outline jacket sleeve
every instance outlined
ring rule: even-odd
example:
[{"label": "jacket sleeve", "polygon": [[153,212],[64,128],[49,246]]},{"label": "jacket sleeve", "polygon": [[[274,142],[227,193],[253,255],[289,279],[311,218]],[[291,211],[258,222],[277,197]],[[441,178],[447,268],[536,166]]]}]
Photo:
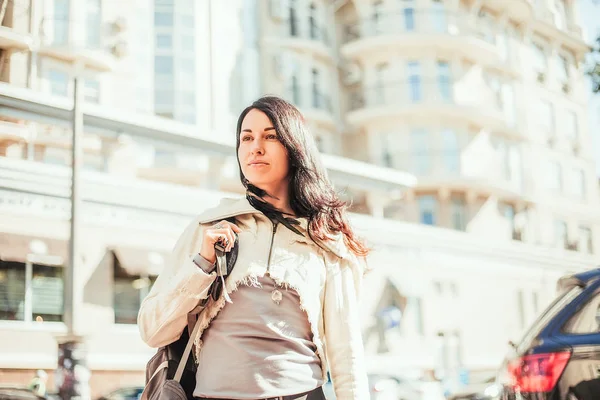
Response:
[{"label": "jacket sleeve", "polygon": [[357,258],[353,257],[341,260],[337,267],[329,268],[325,286],[324,323],[327,353],[330,371],[334,385],[337,400],[361,400],[369,398],[368,382],[365,367],[364,353],[359,312],[358,295],[362,278],[362,266]]},{"label": "jacket sleeve", "polygon": [[216,278],[216,272],[208,274],[195,264],[193,260],[196,253],[200,251],[203,234],[203,228],[197,220],[193,220],[179,238],[162,271],[155,282],[150,292],[142,302],[138,316],[138,327],[143,341],[151,347],[160,347],[171,343],[178,339],[187,323],[187,314],[198,305],[199,301],[207,297],[210,286]]}]

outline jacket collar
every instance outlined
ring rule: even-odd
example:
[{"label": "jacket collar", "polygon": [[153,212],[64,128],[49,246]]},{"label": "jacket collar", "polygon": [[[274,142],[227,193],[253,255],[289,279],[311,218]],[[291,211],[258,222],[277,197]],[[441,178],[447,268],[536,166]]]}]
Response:
[{"label": "jacket collar", "polygon": [[[252,207],[246,198],[226,198],[222,199],[219,205],[209,209],[200,214],[197,221],[202,224],[216,221],[220,221],[227,218],[252,214],[257,214],[264,215],[253,207]],[[348,251],[344,242],[342,233],[328,236],[331,240],[321,241],[317,244],[340,258],[344,258],[348,255]],[[308,222],[306,218],[297,218],[300,223],[298,229],[303,233],[304,237],[299,237],[299,241],[307,243],[314,243],[308,235],[307,230]]]}]

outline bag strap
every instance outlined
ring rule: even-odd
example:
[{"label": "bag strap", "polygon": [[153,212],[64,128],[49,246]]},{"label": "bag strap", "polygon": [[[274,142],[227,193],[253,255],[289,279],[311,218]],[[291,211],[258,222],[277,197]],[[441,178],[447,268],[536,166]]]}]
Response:
[{"label": "bag strap", "polygon": [[[188,360],[196,337],[199,331],[201,318],[198,317],[193,330],[189,338],[185,348],[182,355],[173,379],[179,383]],[[216,260],[217,262],[217,271],[227,271],[227,267],[226,263],[225,258],[222,254],[217,254]],[[223,283],[223,289],[226,294],[226,290]],[[219,253],[219,252],[216,248],[216,252]],[[223,279],[222,275],[220,279]]]}]

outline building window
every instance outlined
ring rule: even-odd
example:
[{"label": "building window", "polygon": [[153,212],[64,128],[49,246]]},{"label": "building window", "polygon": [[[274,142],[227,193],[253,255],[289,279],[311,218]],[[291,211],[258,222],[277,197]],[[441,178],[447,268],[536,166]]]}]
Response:
[{"label": "building window", "polygon": [[580,168],[575,168],[573,171],[573,176],[572,185],[573,183],[572,192],[573,195],[580,199],[584,199],[586,192],[586,179],[584,170]]},{"label": "building window", "polygon": [[443,158],[446,169],[452,172],[459,172],[460,156],[460,150],[457,135],[455,131],[447,129],[442,132],[443,154]]},{"label": "building window", "polygon": [[85,79],[84,88],[84,97],[86,102],[93,103],[100,103],[100,84],[98,80],[92,79]]},{"label": "building window", "polygon": [[162,49],[171,49],[173,45],[172,35],[170,34],[157,34],[156,37],[156,44],[157,48]]},{"label": "building window", "polygon": [[319,38],[319,29],[317,21],[317,8],[315,3],[311,3],[309,7],[309,26],[310,38],[314,40],[320,39]]},{"label": "building window", "polygon": [[524,328],[526,323],[525,307],[524,294],[522,290],[518,290],[517,293],[517,302],[518,308],[519,324],[520,328]]},{"label": "building window", "polygon": [[578,247],[581,252],[589,254],[593,254],[592,232],[590,228],[583,226],[579,226],[579,240]]},{"label": "building window", "polygon": [[194,21],[194,16],[192,15],[182,15],[181,17],[182,25],[184,28],[188,28],[194,29],[195,26]]},{"label": "building window", "polygon": [[388,71],[388,67],[389,67],[388,63],[378,63],[375,68],[376,79],[375,96],[376,94],[375,103],[381,105],[386,103],[386,95],[385,97],[386,89],[386,78]]},{"label": "building window", "polygon": [[70,0],[54,0],[53,35],[53,45],[64,45],[68,43],[69,38],[70,4]]},{"label": "building window", "polygon": [[312,99],[314,108],[319,109],[323,107],[323,99],[322,95],[320,91],[320,74],[318,69],[314,68],[312,70]]},{"label": "building window", "polygon": [[394,134],[390,133],[381,133],[382,157],[382,165],[386,167],[393,168],[394,164],[393,156],[391,151],[392,147],[392,142],[395,142]]},{"label": "building window", "polygon": [[373,3],[372,15],[372,19],[374,28],[374,33],[376,34],[381,33],[382,21],[381,22],[382,17],[384,14],[383,6],[383,2],[380,0],[378,0]]},{"label": "building window", "polygon": [[568,235],[567,224],[563,221],[555,221],[555,245],[566,249],[569,248]]},{"label": "building window", "polygon": [[289,3],[289,24],[290,34],[293,38],[299,36],[299,30],[297,14],[295,0],[290,0]]},{"label": "building window", "polygon": [[555,133],[555,126],[554,107],[552,103],[545,101],[540,101],[539,106],[538,112],[539,120],[540,127],[545,135],[549,136],[553,136]]},{"label": "building window", "polygon": [[91,48],[99,48],[101,44],[101,4],[100,0],[87,0],[86,15],[86,45]]},{"label": "building window", "polygon": [[53,69],[49,69],[47,74],[47,78],[49,82],[50,86],[50,93],[57,96],[68,97],[69,74],[64,71]]},{"label": "building window", "polygon": [[422,100],[421,75],[420,67],[420,63],[416,61],[412,61],[407,63],[408,78],[409,88],[409,98],[411,102],[418,102]]},{"label": "building window", "polygon": [[403,10],[404,28],[406,32],[411,32],[415,30],[415,15],[414,0],[400,0],[402,5],[401,6]]},{"label": "building window", "polygon": [[432,13],[433,25],[435,32],[442,33],[446,32],[447,28],[446,14],[446,10],[443,1],[439,0],[432,0]]},{"label": "building window", "polygon": [[157,27],[172,27],[173,25],[174,20],[174,16],[172,12],[168,12],[158,11],[154,13],[154,25]]},{"label": "building window", "polygon": [[291,84],[292,100],[295,105],[299,106],[301,103],[301,90],[298,77],[295,74],[291,76]]},{"label": "building window", "polygon": [[511,238],[514,240],[521,240],[522,238],[520,237],[521,233],[516,231],[515,218],[515,208],[512,204],[504,203],[499,203],[500,211],[502,215],[508,223],[511,233]]},{"label": "building window", "polygon": [[63,321],[63,284],[64,280],[63,275],[64,270],[62,266],[5,261],[0,261],[0,320],[39,321]]},{"label": "building window", "polygon": [[452,197],[451,202],[452,228],[456,230],[462,231],[466,231],[467,219],[466,213],[467,213],[465,200],[461,197]]},{"label": "building window", "polygon": [[533,61],[533,65],[535,72],[542,73],[546,73],[548,64],[546,53],[544,47],[539,44],[535,43],[532,45]]},{"label": "building window", "polygon": [[173,57],[169,56],[155,56],[155,74],[164,74],[173,75],[173,67],[174,61]]},{"label": "building window", "polygon": [[418,201],[420,217],[420,223],[427,225],[436,225],[437,205],[437,200],[435,196],[431,195],[425,195],[423,196],[419,196]]},{"label": "building window", "polygon": [[569,139],[573,140],[577,139],[578,135],[578,123],[577,114],[573,111],[570,110],[566,111],[566,135]]},{"label": "building window", "polygon": [[558,77],[561,83],[564,83],[568,81],[570,76],[569,65],[570,65],[568,60],[565,56],[561,55],[558,55],[557,58],[557,69],[556,67]]},{"label": "building window", "polygon": [[508,156],[508,178],[511,182],[515,184],[518,189],[522,189],[523,183],[522,159],[520,150],[516,144],[509,145]]},{"label": "building window", "polygon": [[142,300],[146,297],[155,281],[156,276],[130,274],[126,269],[122,267],[116,256],[113,256],[113,261],[114,281],[113,285],[114,293],[113,301],[115,324],[137,324],[137,317]]},{"label": "building window", "polygon": [[559,162],[553,161],[548,162],[547,179],[547,188],[551,190],[559,192],[562,191],[563,186],[562,179],[562,168]]},{"label": "building window", "polygon": [[452,83],[450,66],[448,62],[444,62],[440,61],[437,66],[438,66],[438,79],[439,89],[442,101],[446,102],[450,102],[453,98],[452,93]]},{"label": "building window", "polygon": [[420,174],[424,174],[430,171],[430,166],[429,143],[429,136],[427,131],[423,129],[415,129],[411,131],[411,143],[413,155],[414,165],[414,169],[415,173]]}]

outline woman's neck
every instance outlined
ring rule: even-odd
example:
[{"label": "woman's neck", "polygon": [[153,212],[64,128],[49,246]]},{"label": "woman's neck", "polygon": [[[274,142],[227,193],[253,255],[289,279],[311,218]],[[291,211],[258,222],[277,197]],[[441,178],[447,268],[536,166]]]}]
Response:
[{"label": "woman's neck", "polygon": [[272,205],[272,206],[286,214],[293,215],[295,214],[291,207],[289,199],[288,187],[281,187],[274,190],[273,189],[269,190],[263,189],[268,194],[261,198],[261,199],[266,202]]}]

